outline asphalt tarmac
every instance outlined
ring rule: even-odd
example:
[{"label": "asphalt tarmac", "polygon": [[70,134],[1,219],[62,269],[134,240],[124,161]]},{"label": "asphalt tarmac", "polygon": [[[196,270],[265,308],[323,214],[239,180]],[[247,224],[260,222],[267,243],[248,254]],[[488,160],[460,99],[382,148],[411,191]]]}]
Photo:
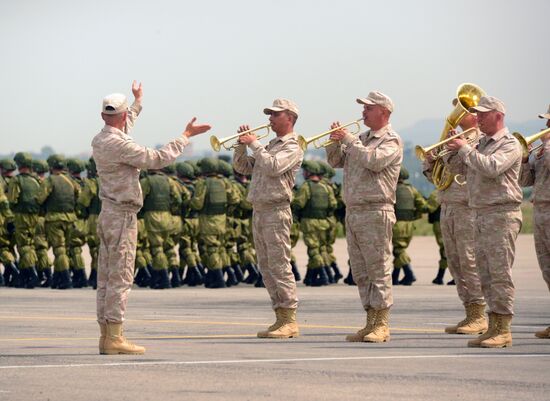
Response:
[{"label": "asphalt tarmac", "polygon": [[[395,286],[391,319],[391,341],[383,344],[346,343],[344,337],[364,325],[365,315],[360,304],[356,288],[340,283],[329,287],[311,288],[299,284],[300,307],[298,316],[302,336],[289,340],[256,339],[255,333],[272,323],[273,317],[266,290],[245,285],[219,290],[182,288],[167,290],[134,289],[130,295],[126,326],[128,338],[148,349],[144,356],[100,356],[97,349],[98,327],[95,318],[95,292],[90,289],[68,290],[0,288],[0,400],[133,400],[394,400],[549,400],[550,340],[536,339],[532,333],[550,324],[550,295],[537,265],[532,235],[521,235],[518,240],[514,276],[516,284],[516,315],[513,321],[513,347],[504,349],[476,349],[465,346],[470,336],[444,334],[443,328],[462,319],[463,311],[454,286],[437,286],[430,283],[437,271],[438,250],[433,237],[414,237],[410,251],[418,281],[411,287]],[[338,240],[336,248],[340,266],[347,273],[345,240]],[[296,251],[300,267],[305,270],[305,250],[301,241]]]}]

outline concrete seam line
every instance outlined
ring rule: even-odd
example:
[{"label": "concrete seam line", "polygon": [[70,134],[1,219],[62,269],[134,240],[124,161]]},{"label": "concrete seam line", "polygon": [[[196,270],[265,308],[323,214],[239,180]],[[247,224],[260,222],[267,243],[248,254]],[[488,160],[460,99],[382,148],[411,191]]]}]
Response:
[{"label": "concrete seam line", "polygon": [[514,354],[496,355],[474,354],[444,354],[440,355],[412,355],[390,356],[341,357],[300,358],[260,359],[196,361],[169,361],[145,362],[96,363],[84,364],[44,365],[22,365],[0,366],[0,370],[32,369],[71,368],[100,367],[150,366],[191,365],[241,364],[259,363],[304,362],[320,362],[343,361],[379,360],[434,359],[446,359],[455,358],[459,359],[470,358],[550,358],[550,354]]}]

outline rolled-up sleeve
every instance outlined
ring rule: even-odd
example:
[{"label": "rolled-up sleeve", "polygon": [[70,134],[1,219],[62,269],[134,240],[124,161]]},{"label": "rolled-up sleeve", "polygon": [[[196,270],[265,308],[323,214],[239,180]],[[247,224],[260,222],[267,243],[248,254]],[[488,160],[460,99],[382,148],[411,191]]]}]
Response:
[{"label": "rolled-up sleeve", "polygon": [[236,146],[234,153],[233,164],[234,170],[243,175],[251,175],[254,165],[254,158],[247,155],[247,149],[246,145],[243,144]]}]

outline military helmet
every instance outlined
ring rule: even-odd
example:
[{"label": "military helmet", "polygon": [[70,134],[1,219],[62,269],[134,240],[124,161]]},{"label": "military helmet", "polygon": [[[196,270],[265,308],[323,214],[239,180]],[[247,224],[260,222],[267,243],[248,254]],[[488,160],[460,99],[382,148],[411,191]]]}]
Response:
[{"label": "military helmet", "polygon": [[81,160],[74,158],[70,158],[66,160],[66,166],[70,173],[74,174],[78,174],[82,172],[85,168],[84,164]]},{"label": "military helmet", "polygon": [[400,171],[399,175],[399,178],[397,178],[401,181],[407,180],[409,177],[409,173],[407,169],[403,166],[402,165]]},{"label": "military helmet", "polygon": [[319,164],[322,170],[322,172],[321,174],[328,178],[332,178],[335,176],[336,172],[334,168],[327,163],[323,161],[318,161]]},{"label": "military helmet", "polygon": [[185,162],[180,162],[176,164],[176,169],[178,176],[182,176],[191,179],[195,178],[195,174],[193,166],[189,163]]},{"label": "military helmet", "polygon": [[200,175],[201,173],[200,168],[198,165],[197,161],[191,160],[186,160],[185,163],[189,164],[193,168],[195,176],[196,177]]},{"label": "military helmet", "polygon": [[317,161],[311,160],[307,160],[302,163],[302,167],[303,169],[311,174],[318,175],[322,174],[322,169],[320,165]]},{"label": "military helmet", "polygon": [[46,173],[49,171],[49,167],[46,161],[38,159],[33,159],[32,164],[32,168],[37,174],[41,174]]},{"label": "military helmet", "polygon": [[170,175],[175,174],[176,170],[175,164],[173,163],[162,168],[161,171],[165,173],[166,174]]},{"label": "military helmet", "polygon": [[64,169],[66,166],[66,161],[64,156],[60,154],[52,154],[47,158],[47,162],[50,167],[50,168],[59,169]]},{"label": "military helmet", "polygon": [[218,172],[226,177],[230,177],[233,173],[233,169],[231,164],[230,164],[226,161],[222,159],[218,159]]},{"label": "military helmet", "polygon": [[13,160],[9,159],[3,159],[1,160],[0,161],[0,167],[5,171],[13,171],[17,169],[17,166]]},{"label": "military helmet", "polygon": [[24,152],[19,152],[15,154],[14,159],[15,163],[16,163],[18,168],[26,167],[31,168],[32,166],[32,156],[30,153]]},{"label": "military helmet", "polygon": [[225,161],[226,162],[231,164],[231,156],[226,154],[221,154],[223,155],[218,155],[218,159],[221,160]]},{"label": "military helmet", "polygon": [[217,159],[209,157],[208,157],[201,159],[199,163],[200,170],[202,174],[214,174],[218,172],[218,168],[219,164]]}]

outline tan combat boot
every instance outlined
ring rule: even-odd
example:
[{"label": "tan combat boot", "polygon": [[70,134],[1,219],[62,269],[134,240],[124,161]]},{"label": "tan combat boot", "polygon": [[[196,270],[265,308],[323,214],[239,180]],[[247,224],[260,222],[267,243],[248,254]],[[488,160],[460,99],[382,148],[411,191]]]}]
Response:
[{"label": "tan combat boot", "polygon": [[268,338],[268,334],[273,331],[277,330],[282,325],[282,321],[281,317],[280,308],[276,309],[275,308],[276,320],[271,326],[270,326],[265,330],[258,332],[257,335],[258,338]]},{"label": "tan combat boot", "polygon": [[494,334],[489,338],[481,342],[480,346],[486,348],[499,348],[510,347],[512,346],[511,323],[513,315],[509,315],[495,314],[497,319],[497,328]]},{"label": "tan combat boot", "polygon": [[373,330],[364,337],[363,341],[368,342],[372,342],[377,343],[386,342],[390,340],[389,322],[389,308],[378,310],[377,309]]},{"label": "tan combat boot", "polygon": [[367,308],[367,314],[366,323],[365,327],[359,330],[354,334],[346,336],[346,341],[351,342],[364,342],[364,337],[372,331],[374,327],[374,323],[376,318],[376,311],[372,308]]},{"label": "tan combat boot", "polygon": [[274,330],[269,330],[264,338],[276,338],[281,339],[299,337],[299,330],[298,326],[296,322],[296,309],[278,308],[277,310],[279,314],[280,320],[280,326]]},{"label": "tan combat boot", "polygon": [[545,329],[544,330],[535,332],[535,336],[538,338],[546,339],[550,339],[550,326]]},{"label": "tan combat boot", "polygon": [[457,334],[471,334],[476,335],[485,333],[487,331],[488,327],[487,321],[485,317],[485,304],[472,304],[466,304],[466,310],[467,316],[466,320],[463,324],[459,324],[456,331]]},{"label": "tan combat boot", "polygon": [[109,355],[126,354],[139,355],[144,354],[146,348],[139,346],[135,345],[127,340],[123,335],[123,329],[121,323],[107,323],[107,334],[104,343],[104,350],[105,354]]},{"label": "tan combat boot", "polygon": [[492,312],[489,312],[489,317],[488,328],[486,332],[475,339],[468,341],[468,347],[481,347],[481,342],[492,337],[495,333],[497,329],[497,321],[496,314]]},{"label": "tan combat boot", "polygon": [[105,354],[104,344],[107,333],[107,325],[104,323],[98,323],[100,327],[100,331],[99,348],[99,354],[103,355],[104,354]]}]

